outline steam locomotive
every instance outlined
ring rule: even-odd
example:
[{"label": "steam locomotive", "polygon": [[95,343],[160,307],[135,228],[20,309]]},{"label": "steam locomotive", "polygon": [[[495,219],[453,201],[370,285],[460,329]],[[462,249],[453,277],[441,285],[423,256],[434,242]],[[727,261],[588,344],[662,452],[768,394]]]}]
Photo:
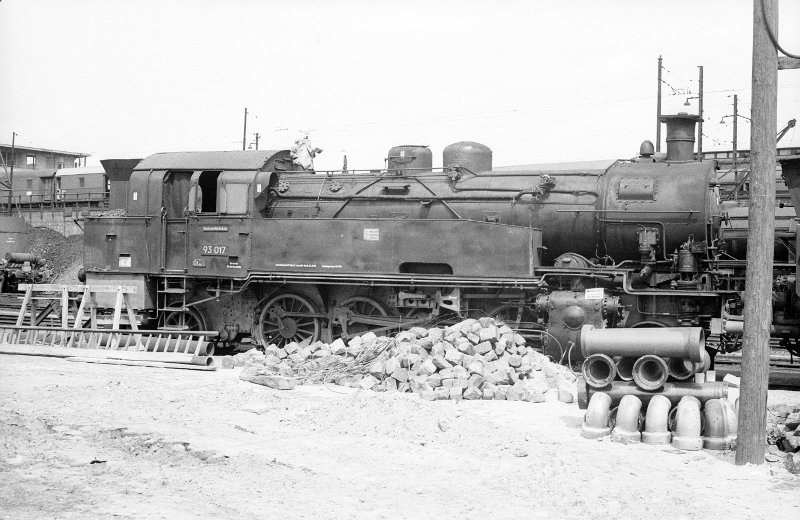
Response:
[{"label": "steam locomotive", "polygon": [[0,215],[0,293],[8,293],[15,292],[19,283],[38,283],[49,277],[50,272],[44,268],[45,264],[43,259],[29,252],[29,232],[25,220],[20,216]]},{"label": "steam locomotive", "polygon": [[[539,342],[546,354],[574,362],[582,355],[576,345],[582,324],[600,328],[700,326],[713,335],[720,350],[735,349],[740,334],[745,261],[742,231],[728,228],[714,160],[696,161],[693,151],[697,116],[667,115],[667,156],[656,155],[646,140],[636,158],[618,161],[603,170],[535,171],[493,171],[491,149],[477,143],[463,142],[448,146],[443,153],[443,169],[432,169],[432,151],[422,146],[392,147],[384,170],[317,172],[298,166],[288,150],[154,154],[131,167],[123,216],[88,216],[85,222],[85,280],[87,284],[135,286],[130,302],[139,320],[167,329],[219,331],[220,345],[230,346],[247,339],[261,345],[346,338],[370,329],[380,333],[430,322],[444,323],[465,317],[496,316]],[[795,249],[776,248],[773,333],[794,350],[800,331],[800,306],[796,290]],[[96,295],[99,309],[113,307],[113,296]]]}]

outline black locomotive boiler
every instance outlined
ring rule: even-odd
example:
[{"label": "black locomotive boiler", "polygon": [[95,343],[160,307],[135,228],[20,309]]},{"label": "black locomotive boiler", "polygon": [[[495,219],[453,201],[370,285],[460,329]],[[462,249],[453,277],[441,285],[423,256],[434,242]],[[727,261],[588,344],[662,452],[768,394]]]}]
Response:
[{"label": "black locomotive boiler", "polygon": [[[605,170],[537,171],[494,171],[491,150],[477,143],[459,142],[444,149],[442,170],[432,168],[432,151],[420,145],[391,148],[386,170],[324,172],[305,170],[293,162],[289,151],[167,153],[150,156],[134,166],[127,186],[125,215],[117,217],[87,217],[85,224],[85,260],[86,284],[136,286],[131,302],[140,318],[166,328],[216,330],[225,346],[250,338],[260,345],[351,336],[369,329],[380,332],[433,321],[444,322],[470,316],[498,316],[530,336],[539,338],[546,353],[557,358],[580,358],[579,349],[572,350],[583,324],[605,327],[701,326],[721,340],[720,347],[735,345],[745,262],[727,252],[715,161],[696,161],[693,152],[696,116],[667,116],[667,157],[655,157],[646,142],[637,158],[618,161]],[[786,264],[782,277],[783,305],[776,306],[775,335],[796,339],[800,323],[794,286],[794,265]],[[99,308],[114,306],[99,295]]]}]

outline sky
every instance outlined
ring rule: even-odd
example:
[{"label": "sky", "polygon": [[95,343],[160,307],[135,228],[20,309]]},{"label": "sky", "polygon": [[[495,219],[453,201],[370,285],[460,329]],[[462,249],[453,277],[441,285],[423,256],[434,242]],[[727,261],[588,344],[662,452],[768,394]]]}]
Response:
[{"label": "sky", "polygon": [[[663,113],[697,112],[698,66],[703,65],[705,98],[704,150],[731,149],[732,119],[732,94],[739,94],[740,115],[750,116],[753,2],[741,0],[612,0],[379,1],[270,0],[0,0],[0,143],[10,143],[13,131],[21,145],[89,153],[88,165],[106,158],[133,158],[166,151],[242,149],[244,111],[247,107],[247,145],[260,133],[260,149],[286,149],[304,134],[322,150],[316,169],[339,169],[346,154],[349,168],[381,168],[392,145],[429,144],[438,167],[444,146],[462,140],[478,141],[492,148],[495,166],[633,157],[644,139],[656,140],[657,58],[664,57]],[[800,116],[800,70],[779,71],[778,126]],[[780,1],[779,37],[784,48],[800,55],[800,1]],[[749,121],[739,120],[739,149],[749,148]],[[800,128],[786,135],[780,146],[800,146]]]}]

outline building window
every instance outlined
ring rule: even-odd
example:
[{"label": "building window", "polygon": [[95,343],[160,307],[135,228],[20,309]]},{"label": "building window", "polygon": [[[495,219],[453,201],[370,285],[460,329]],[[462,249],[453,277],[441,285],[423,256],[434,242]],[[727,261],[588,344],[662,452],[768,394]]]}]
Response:
[{"label": "building window", "polygon": [[36,156],[34,155],[27,155],[26,158],[26,168],[33,169],[37,168],[36,167]]},{"label": "building window", "polygon": [[31,190],[33,189],[33,180],[31,179],[27,179],[26,182],[26,189]]},{"label": "building window", "polygon": [[85,178],[83,177],[79,177],[79,188],[84,188],[85,186]]},{"label": "building window", "polygon": [[62,161],[57,163],[57,168],[59,169],[63,169],[64,167],[64,162]]}]

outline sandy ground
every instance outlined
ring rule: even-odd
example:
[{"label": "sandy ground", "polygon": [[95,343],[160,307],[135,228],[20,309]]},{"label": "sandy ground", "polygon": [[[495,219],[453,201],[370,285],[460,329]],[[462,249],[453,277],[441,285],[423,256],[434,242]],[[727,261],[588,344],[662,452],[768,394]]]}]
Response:
[{"label": "sandy ground", "polygon": [[[53,359],[5,355],[0,360],[0,519],[210,518],[421,519],[434,518],[704,518],[797,518],[800,513],[800,477],[791,475],[778,463],[746,467],[733,466],[733,453],[685,452],[662,446],[628,445],[582,439],[578,429],[584,413],[573,404],[490,401],[421,401],[415,395],[381,394],[332,386],[301,387],[284,393],[238,380],[238,370],[203,372],[89,364]],[[771,401],[800,402],[799,393],[774,392]]]}]

